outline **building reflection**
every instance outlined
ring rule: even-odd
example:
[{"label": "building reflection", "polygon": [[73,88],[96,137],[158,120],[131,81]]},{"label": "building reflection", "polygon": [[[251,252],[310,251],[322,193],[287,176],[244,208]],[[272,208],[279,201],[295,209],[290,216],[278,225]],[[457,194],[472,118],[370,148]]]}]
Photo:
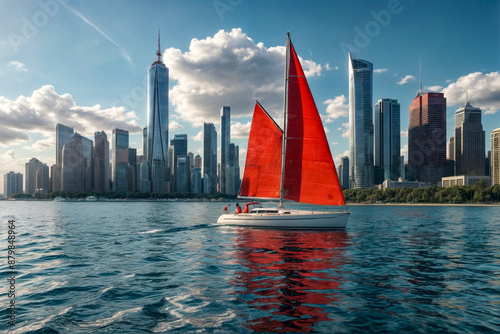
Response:
[{"label": "building reflection", "polygon": [[318,322],[332,321],[328,312],[324,310],[325,306],[337,303],[342,299],[339,293],[341,282],[337,273],[345,262],[345,251],[348,244],[348,234],[344,231],[288,231],[243,228],[238,230],[236,259],[239,263],[249,270],[237,272],[231,284],[236,287],[238,299],[248,304],[251,311],[241,315],[249,318],[244,326],[256,332],[310,332]]}]

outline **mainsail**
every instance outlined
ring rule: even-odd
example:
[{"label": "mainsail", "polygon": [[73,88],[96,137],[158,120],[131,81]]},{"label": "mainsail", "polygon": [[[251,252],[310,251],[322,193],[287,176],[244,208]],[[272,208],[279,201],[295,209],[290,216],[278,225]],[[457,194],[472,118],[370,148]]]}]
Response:
[{"label": "mainsail", "polygon": [[[283,132],[257,101],[254,111],[248,146],[245,169],[239,196],[265,198],[280,198],[280,190],[284,191],[282,198],[298,202],[323,205],[345,205],[344,198],[321,120],[297,54],[288,36],[287,45],[287,65],[285,85],[285,145],[283,145]],[[282,146],[285,150],[284,176],[282,180]]]}]

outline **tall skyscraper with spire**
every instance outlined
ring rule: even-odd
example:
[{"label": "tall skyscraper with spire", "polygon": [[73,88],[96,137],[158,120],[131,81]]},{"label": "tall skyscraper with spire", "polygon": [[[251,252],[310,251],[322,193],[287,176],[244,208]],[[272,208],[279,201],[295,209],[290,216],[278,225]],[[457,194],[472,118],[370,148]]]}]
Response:
[{"label": "tall skyscraper with spire", "polygon": [[161,60],[160,37],[160,31],[158,31],[158,48],[156,54],[158,59],[150,66],[148,74],[147,131],[147,152],[145,152],[146,160],[151,171],[150,176],[151,180],[151,191],[155,193],[162,193],[167,191],[167,182],[169,181],[168,162],[168,103],[169,73],[168,69]]},{"label": "tall skyscraper with spire", "polygon": [[373,115],[372,111],[373,79],[373,64],[367,61],[353,58],[349,52],[349,119],[350,141],[350,154],[349,158],[350,168],[350,188],[370,188],[374,186],[373,167],[373,152],[374,148],[373,137]]},{"label": "tall skyscraper with spire", "polygon": [[446,99],[443,93],[423,93],[422,88],[422,80],[420,74],[420,79],[419,92],[410,105],[410,116],[408,134],[408,180],[432,183],[437,184],[445,174],[446,156]]}]

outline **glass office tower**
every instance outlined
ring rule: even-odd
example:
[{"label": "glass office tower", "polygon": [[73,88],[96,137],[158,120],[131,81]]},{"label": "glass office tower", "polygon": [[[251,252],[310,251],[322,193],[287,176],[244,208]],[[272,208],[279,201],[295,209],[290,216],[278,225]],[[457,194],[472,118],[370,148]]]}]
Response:
[{"label": "glass office tower", "polygon": [[350,168],[350,188],[370,188],[374,186],[373,169],[373,117],[372,113],[373,77],[373,64],[367,61],[353,58],[349,52],[349,119],[350,141],[350,154],[349,158]]}]

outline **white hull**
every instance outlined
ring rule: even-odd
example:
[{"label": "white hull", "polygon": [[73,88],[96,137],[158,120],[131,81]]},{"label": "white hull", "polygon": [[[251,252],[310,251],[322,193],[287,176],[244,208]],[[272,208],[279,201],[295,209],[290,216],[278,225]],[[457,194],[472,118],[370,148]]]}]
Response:
[{"label": "white hull", "polygon": [[243,213],[239,214],[231,213],[226,213],[219,217],[217,224],[223,225],[244,226],[266,228],[297,229],[325,229],[346,228],[347,223],[350,212],[346,211],[334,212],[317,212],[302,210],[288,210],[280,210],[276,213]]}]

